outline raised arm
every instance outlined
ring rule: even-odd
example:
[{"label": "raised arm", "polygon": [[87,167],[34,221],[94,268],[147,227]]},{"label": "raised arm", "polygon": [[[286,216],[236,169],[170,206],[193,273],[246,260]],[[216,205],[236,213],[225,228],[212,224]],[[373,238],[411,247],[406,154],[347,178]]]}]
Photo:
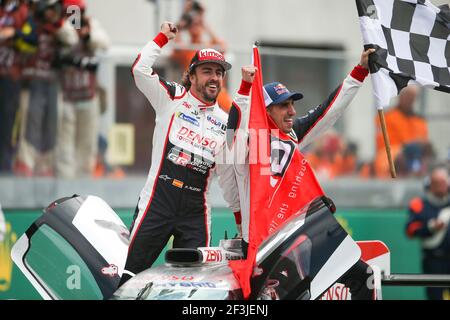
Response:
[{"label": "raised arm", "polygon": [[[239,150],[227,146],[223,148],[222,153],[217,162],[217,173],[219,177],[219,184],[222,190],[223,196],[228,205],[229,208],[233,211],[238,232],[240,237],[242,237],[241,213],[239,189],[236,177],[235,168],[235,161],[245,161],[245,154],[243,158],[235,154]],[[241,85],[232,104],[228,121],[227,130],[227,134],[232,141],[235,139],[234,134],[242,125],[241,120],[241,110],[248,110],[250,101],[249,96],[256,69],[252,66],[242,67],[242,80]],[[226,154],[231,154],[231,157],[227,157]]]},{"label": "raised arm", "polygon": [[343,81],[329,96],[323,103],[311,110],[305,115],[296,119],[294,123],[293,128],[297,136],[299,143],[301,149],[308,145],[318,136],[333,126],[340,117],[356,95],[364,80],[368,74],[368,57],[375,49],[368,49],[362,53],[360,62]]},{"label": "raised arm", "polygon": [[[235,97],[230,109],[227,127],[227,147],[231,150],[236,140],[238,132],[240,136],[243,132],[243,131],[247,131],[248,124],[248,120],[250,108],[250,99],[249,95],[256,71],[258,70],[252,65],[242,67],[242,80],[241,85]],[[242,138],[245,140],[245,137],[239,136]]]},{"label": "raised arm", "polygon": [[159,56],[162,48],[171,40],[175,38],[177,31],[176,27],[171,22],[164,22],[161,27],[161,32],[141,50],[132,67],[132,73],[137,87],[147,98],[149,100],[157,115],[166,112],[171,112],[167,108],[167,104],[171,101],[182,97],[186,92],[184,87],[174,82],[168,82],[158,76],[153,69],[153,65]]}]

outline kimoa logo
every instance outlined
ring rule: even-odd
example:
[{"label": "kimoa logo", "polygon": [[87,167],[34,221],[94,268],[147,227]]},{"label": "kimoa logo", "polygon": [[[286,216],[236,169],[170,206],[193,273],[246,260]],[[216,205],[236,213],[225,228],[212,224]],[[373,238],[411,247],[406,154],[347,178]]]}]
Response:
[{"label": "kimoa logo", "polygon": [[10,223],[6,223],[6,232],[3,240],[0,244],[0,292],[8,291],[10,289],[12,277],[13,263],[12,258],[11,260],[10,254],[12,247],[17,239],[17,234],[13,231]]},{"label": "kimoa logo", "polygon": [[219,52],[213,49],[204,49],[199,52],[199,58],[202,59],[210,58],[220,60],[224,60],[224,59],[223,55]]}]

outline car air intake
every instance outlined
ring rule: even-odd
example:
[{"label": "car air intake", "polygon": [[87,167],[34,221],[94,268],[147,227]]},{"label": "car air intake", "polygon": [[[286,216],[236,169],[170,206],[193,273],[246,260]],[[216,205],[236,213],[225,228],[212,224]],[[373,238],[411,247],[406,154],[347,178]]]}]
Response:
[{"label": "car air intake", "polygon": [[196,249],[184,248],[177,248],[175,249],[170,249],[166,251],[165,257],[165,261],[170,264],[181,265],[191,265],[198,264],[202,263],[203,258],[202,256],[202,252]]}]

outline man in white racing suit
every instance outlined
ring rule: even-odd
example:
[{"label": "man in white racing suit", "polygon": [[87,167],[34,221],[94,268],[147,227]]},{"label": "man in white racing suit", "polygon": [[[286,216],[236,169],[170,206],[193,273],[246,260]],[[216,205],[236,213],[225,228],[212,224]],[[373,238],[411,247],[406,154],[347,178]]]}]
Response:
[{"label": "man in white racing suit", "polygon": [[[346,109],[357,93],[368,73],[368,57],[375,49],[370,49],[362,53],[360,62],[336,89],[330,95],[323,103],[309,111],[306,115],[296,118],[296,111],[294,107],[294,102],[303,98],[303,94],[290,92],[282,83],[275,82],[264,85],[263,91],[266,105],[266,111],[277,127],[283,132],[289,136],[291,140],[297,144],[300,150],[304,148],[320,135],[333,126]],[[238,160],[234,165],[236,180],[236,185],[227,185],[229,189],[238,188],[240,200],[240,212],[235,212],[237,227],[241,234],[243,241],[243,251],[246,256],[249,238],[250,204],[250,180],[249,169],[248,136],[249,109],[242,109],[240,105],[233,105],[230,111],[228,123],[228,130],[237,130],[235,135],[230,135],[227,139],[228,150],[235,154]],[[360,261],[340,279],[350,290],[354,299],[369,299],[373,298],[374,291],[368,289],[365,283],[372,273],[370,266]]]},{"label": "man in white racing suit", "polygon": [[[208,203],[208,190],[214,171],[219,177],[219,183],[223,188],[229,178],[234,179],[234,173],[231,166],[216,165],[215,159],[222,151],[224,146],[228,114],[218,107],[216,99],[221,89],[225,72],[232,67],[217,50],[205,49],[197,51],[184,77],[183,85],[165,81],[154,72],[152,67],[161,52],[161,48],[176,36],[177,30],[173,23],[166,22],[161,25],[161,32],[141,50],[132,68],[132,72],[136,85],[150,102],[156,113],[151,165],[146,183],[141,192],[130,231],[130,245],[124,273],[120,285],[139,272],[151,267],[170,238],[174,235],[173,248],[194,248],[210,246],[210,209]],[[233,104],[242,107],[249,103],[249,94],[253,78],[252,73],[246,69],[254,67],[242,67],[242,82]],[[239,201],[236,195],[237,190],[224,191],[224,197],[233,211],[239,210]]]}]

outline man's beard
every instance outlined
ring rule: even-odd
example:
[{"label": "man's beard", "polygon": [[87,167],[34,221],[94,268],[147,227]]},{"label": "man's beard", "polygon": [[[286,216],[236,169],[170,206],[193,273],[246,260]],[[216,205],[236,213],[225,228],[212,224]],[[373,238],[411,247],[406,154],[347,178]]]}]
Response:
[{"label": "man's beard", "polygon": [[[200,92],[202,96],[203,100],[204,100],[207,102],[214,103],[216,100],[221,90],[221,88],[220,83],[216,82],[209,82],[204,85],[198,84],[197,84],[196,88],[198,92]],[[216,93],[211,94],[209,93],[207,87],[211,84],[215,84],[217,88]]]}]

